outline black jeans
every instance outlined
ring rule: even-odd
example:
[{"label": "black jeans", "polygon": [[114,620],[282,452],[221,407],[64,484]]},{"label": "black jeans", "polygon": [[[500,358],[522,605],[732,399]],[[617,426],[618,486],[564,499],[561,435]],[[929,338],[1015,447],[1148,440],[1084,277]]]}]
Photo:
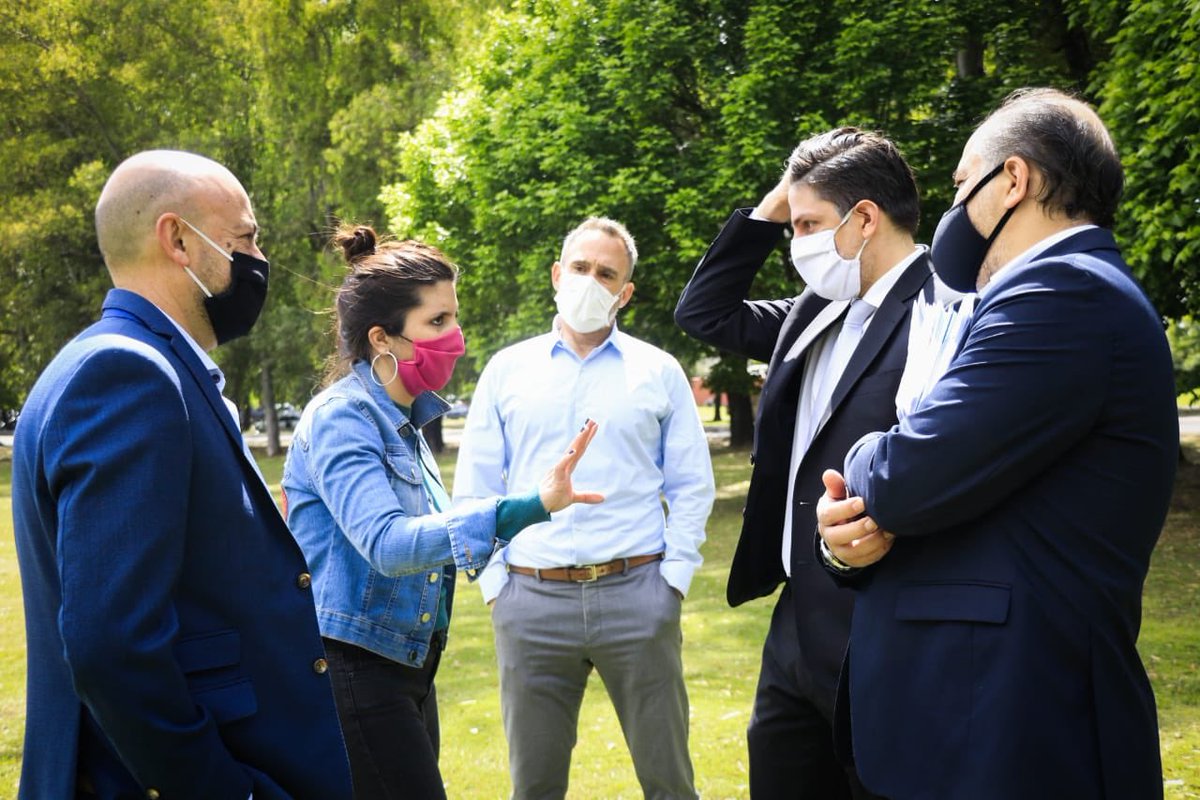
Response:
[{"label": "black jeans", "polygon": [[324,639],[336,705],[349,757],[356,800],[392,800],[396,798],[446,798],[438,765],[439,729],[434,679],[445,642],[444,633],[435,633],[426,662],[419,668],[407,666],[362,648],[332,639]]}]

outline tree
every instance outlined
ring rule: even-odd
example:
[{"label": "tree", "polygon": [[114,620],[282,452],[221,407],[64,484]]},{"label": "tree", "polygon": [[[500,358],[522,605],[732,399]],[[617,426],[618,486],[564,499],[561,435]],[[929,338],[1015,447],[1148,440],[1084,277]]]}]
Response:
[{"label": "tree", "polygon": [[[269,302],[254,335],[216,352],[228,379],[227,394],[245,410],[256,393],[298,399],[309,396],[330,343],[328,319],[315,311],[329,307],[342,268],[322,254],[323,243],[337,217],[379,217],[379,191],[397,133],[421,119],[449,76],[455,49],[470,42],[491,1],[403,2],[399,0],[338,0],[321,4],[290,0],[205,0],[172,6],[170,15],[150,0],[47,0],[5,5],[0,14],[0,248],[0,408],[18,406],[39,371],[66,340],[95,317],[109,283],[97,250],[91,215],[104,179],[123,158],[149,147],[187,149],[207,155],[229,166],[251,193],[273,268]],[[273,403],[267,403],[268,423],[274,435]]]},{"label": "tree", "polygon": [[[670,318],[674,303],[694,264],[731,209],[752,204],[777,180],[786,156],[799,139],[841,123],[881,129],[901,143],[919,174],[948,176],[946,181],[925,181],[925,205],[941,211],[954,193],[948,178],[976,119],[1008,90],[1027,81],[1070,83],[1073,69],[1062,43],[1076,31],[1062,9],[1051,9],[1049,26],[1043,3],[1025,0],[1002,8],[977,0],[949,7],[935,0],[883,2],[868,9],[850,1],[726,2],[533,0],[497,16],[483,48],[431,118],[401,140],[397,182],[384,193],[393,230],[437,242],[465,266],[460,292],[473,353],[479,365],[504,344],[545,329],[552,306],[548,272],[563,234],[590,213],[616,217],[631,227],[643,256],[633,303],[620,324],[690,363],[710,351],[681,335]],[[725,355],[710,385],[730,393],[733,423],[750,408],[745,360]],[[760,274],[756,296],[792,296],[802,289],[782,250]],[[926,216],[926,236],[937,221]]]}]

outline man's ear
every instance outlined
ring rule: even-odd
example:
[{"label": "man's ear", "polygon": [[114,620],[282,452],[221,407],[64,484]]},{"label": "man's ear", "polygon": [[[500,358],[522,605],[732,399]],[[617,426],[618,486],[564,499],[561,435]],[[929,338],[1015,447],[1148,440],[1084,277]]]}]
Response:
[{"label": "man's ear", "polygon": [[635,284],[631,281],[628,281],[622,288],[618,294],[618,308],[623,308],[629,303],[635,288]]},{"label": "man's ear", "polygon": [[860,220],[862,227],[862,234],[865,239],[873,238],[879,229],[882,218],[883,212],[875,202],[870,200],[862,200],[853,208],[852,219]]},{"label": "man's ear", "polygon": [[186,250],[182,237],[184,227],[177,214],[167,212],[160,215],[155,224],[155,237],[159,247],[166,257],[182,267],[190,266],[190,256]]},{"label": "man's ear", "polygon": [[1011,156],[1005,161],[1003,170],[996,178],[1010,181],[1010,187],[1006,192],[1003,199],[1003,204],[1005,209],[1013,208],[1034,192],[1034,184],[1041,179],[1025,159],[1019,156]]},{"label": "man's ear", "polygon": [[562,267],[559,261],[555,261],[552,267],[551,271],[552,285],[555,290],[557,290],[561,276]]}]

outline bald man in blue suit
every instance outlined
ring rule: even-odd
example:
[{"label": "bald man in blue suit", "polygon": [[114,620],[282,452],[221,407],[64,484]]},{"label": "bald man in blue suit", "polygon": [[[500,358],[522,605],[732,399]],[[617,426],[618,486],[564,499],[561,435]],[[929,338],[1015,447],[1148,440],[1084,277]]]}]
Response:
[{"label": "bald man in blue suit", "polygon": [[862,438],[846,458],[846,484],[831,470],[817,512],[824,558],[837,579],[857,588],[856,602],[836,724],[867,788],[892,800],[1090,798],[1153,800],[1163,793],[1154,696],[1136,648],[1143,584],[1168,508],[1178,456],[1179,437],[1171,359],[1159,316],[1125,264],[1110,231],[1122,185],[1121,163],[1100,118],[1085,104],[1053,90],[1030,90],[1013,95],[970,138],[956,172],[957,203],[943,218],[931,247],[936,271],[953,289],[979,289],[979,300],[951,365],[921,404],[890,431]]},{"label": "bald man in blue suit", "polygon": [[16,542],[24,595],[28,651],[26,731],[20,797],[57,800],[72,798],[350,798],[349,770],[326,669],[306,564],[241,438],[235,412],[219,393],[225,379],[206,352],[250,330],[266,297],[268,266],[257,246],[257,227],[247,194],[235,177],[217,163],[189,153],[150,150],[123,161],[107,182],[95,211],[99,245],[116,288],[105,298],[101,319],[65,346],[37,381],[20,416],[14,442],[13,497]]}]

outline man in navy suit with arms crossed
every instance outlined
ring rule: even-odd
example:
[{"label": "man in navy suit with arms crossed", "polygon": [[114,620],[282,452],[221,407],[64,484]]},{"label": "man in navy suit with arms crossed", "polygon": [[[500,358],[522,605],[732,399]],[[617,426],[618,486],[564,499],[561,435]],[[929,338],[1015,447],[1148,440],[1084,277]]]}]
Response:
[{"label": "man in navy suit with arms crossed", "polygon": [[241,437],[235,411],[220,394],[225,379],[206,351],[249,331],[266,300],[268,265],[257,245],[258,228],[246,192],[228,169],[192,153],[150,150],[125,160],[109,178],[96,208],[97,239],[115,287],[105,299],[101,319],[67,344],[46,369],[30,393],[15,434],[13,474],[15,533],[24,594],[28,651],[26,730],[20,796],[54,800],[73,798],[349,798],[349,771],[319,636],[307,567]]},{"label": "man in navy suit with arms crossed", "polygon": [[972,134],[956,171],[957,202],[943,217],[931,246],[936,271],[953,289],[979,289],[979,301],[948,370],[914,411],[888,432],[866,435],[846,456],[846,481],[830,470],[817,512],[824,561],[839,580],[858,589],[847,660],[842,672],[836,728],[868,789],[891,798],[1098,798],[1146,800],[1163,796],[1154,696],[1136,649],[1144,578],[1169,505],[1179,445],[1171,360],[1159,317],[1123,261],[1110,230],[1124,180],[1119,159],[1101,119],[1085,104],[1054,90],[1025,90],[1013,95]]}]

